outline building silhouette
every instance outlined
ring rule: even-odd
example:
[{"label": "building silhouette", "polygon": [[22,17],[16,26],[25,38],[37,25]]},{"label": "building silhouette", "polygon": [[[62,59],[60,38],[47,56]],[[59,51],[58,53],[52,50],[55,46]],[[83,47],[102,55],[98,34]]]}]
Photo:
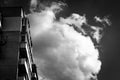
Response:
[{"label": "building silhouette", "polygon": [[23,12],[22,8],[18,7],[1,7],[0,10],[0,22],[1,20],[0,27],[0,80],[38,80],[38,78],[36,66],[34,63],[33,59],[32,46],[32,42],[30,32],[30,26],[29,21],[25,16],[24,12]]}]

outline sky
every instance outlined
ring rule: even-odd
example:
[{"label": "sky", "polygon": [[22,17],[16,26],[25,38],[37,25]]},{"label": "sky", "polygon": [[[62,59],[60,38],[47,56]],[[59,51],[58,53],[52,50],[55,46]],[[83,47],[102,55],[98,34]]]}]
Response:
[{"label": "sky", "polygon": [[64,16],[62,17],[67,17],[71,15],[73,13],[77,13],[81,15],[82,15],[86,14],[87,20],[88,18],[88,23],[90,23],[92,25],[99,25],[97,24],[93,21],[93,17],[96,16],[102,17],[107,16],[110,20],[112,24],[110,25],[112,26],[107,26],[107,28],[105,28],[103,34],[103,38],[101,39],[100,46],[101,44],[100,53],[100,59],[102,62],[101,70],[100,71],[98,75],[98,80],[116,80],[120,79],[119,74],[120,70],[119,66],[120,67],[119,59],[120,53],[119,55],[120,50],[119,48],[120,46],[119,38],[120,39],[119,33],[120,35],[119,28],[120,30],[119,25],[120,25],[119,22],[119,17],[120,19],[119,15],[120,13],[119,6],[119,2],[118,2],[114,0],[113,1],[107,0],[76,0],[72,1],[74,0],[63,0],[63,2],[67,3],[67,7],[63,7],[63,11],[61,11],[58,15],[57,13],[57,17]]},{"label": "sky", "polygon": [[110,15],[110,19],[112,23],[113,24],[109,27],[105,29],[103,38],[101,43],[102,47],[102,52],[100,54],[100,58],[102,62],[102,66],[99,74],[98,75],[98,80],[118,80],[120,79],[119,74],[120,70],[119,66],[120,68],[120,62],[119,64],[120,58],[120,53],[119,55],[120,51],[120,41],[119,43],[120,39],[120,30],[119,32],[120,28],[120,24],[119,22],[120,18],[119,14],[120,14],[119,2],[118,4],[117,0],[84,0],[77,2],[78,1],[74,1],[70,0],[72,1],[68,1],[68,4],[72,6],[70,6],[71,11],[77,11],[79,13],[85,13],[89,16],[93,16],[97,14],[97,15],[102,16],[106,15]]},{"label": "sky", "polygon": [[68,15],[70,11],[71,12],[76,12],[81,14],[85,14],[84,13],[90,17],[91,19],[91,16],[97,15],[102,16],[109,15],[110,17],[110,21],[111,19],[112,24],[111,26],[106,28],[104,32],[104,33],[101,43],[102,48],[102,52],[100,54],[100,59],[102,62],[101,70],[100,71],[98,75],[98,80],[118,80],[120,79],[119,75],[120,69],[120,62],[119,64],[120,58],[120,48],[119,50],[120,46],[120,34],[119,36],[120,32],[120,25],[119,20],[120,22],[120,15],[119,17],[120,12],[119,3],[117,0],[84,0],[76,1],[78,0],[71,1],[73,0],[68,1],[66,0],[67,4],[68,2],[69,7],[69,11],[68,13],[67,12],[67,10],[66,13],[67,13]]},{"label": "sky", "polygon": [[[101,69],[98,75],[98,80],[118,80],[120,79],[119,75],[120,69],[120,62],[119,64],[120,58],[119,59],[120,53],[119,55],[120,51],[120,35],[119,37],[120,31],[118,30],[120,30],[119,26],[120,26],[119,20],[120,18],[119,14],[120,14],[119,2],[116,0],[60,0],[66,3],[68,5],[65,7],[63,7],[63,10],[57,14],[56,18],[59,18],[61,16],[65,18],[65,19],[71,15],[72,13],[76,13],[80,15],[84,15],[85,14],[88,20],[88,23],[95,26],[100,24],[96,24],[94,20],[93,19],[94,16],[105,17],[103,16],[108,16],[112,24],[110,25],[112,26],[107,26],[103,31],[103,36],[100,43],[101,46],[100,49],[99,57],[102,63]],[[24,3],[28,4],[28,6],[23,6],[28,13],[29,9],[29,1],[26,0],[26,2],[22,1],[21,0],[21,4]],[[12,1],[14,2],[10,4],[17,4],[17,2],[15,3],[15,0]],[[53,34],[51,33],[48,35],[50,36]],[[50,0],[53,1],[59,1],[57,0]],[[59,38],[56,40],[60,40]],[[43,1],[45,1],[44,0],[40,0]],[[42,37],[45,38],[47,37]],[[44,74],[46,74],[45,72]],[[49,0],[46,0],[47,1]]]}]

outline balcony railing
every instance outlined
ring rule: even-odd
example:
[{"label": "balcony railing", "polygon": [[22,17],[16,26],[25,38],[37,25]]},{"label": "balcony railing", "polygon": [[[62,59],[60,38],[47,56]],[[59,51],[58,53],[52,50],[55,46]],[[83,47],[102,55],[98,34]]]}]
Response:
[{"label": "balcony railing", "polygon": [[18,80],[28,80],[24,78],[26,77],[25,76],[21,76],[23,77],[18,77]]},{"label": "balcony railing", "polygon": [[21,41],[27,41],[28,42],[30,47],[32,47],[32,40],[30,34],[31,36],[30,31],[31,30],[26,30],[27,27],[25,26],[23,26],[21,33]]},{"label": "balcony railing", "polygon": [[[20,49],[24,51],[25,53],[25,50],[27,54],[29,59],[30,59],[31,62],[33,62],[32,53],[33,55],[32,51],[32,47],[30,43],[31,43],[30,40],[29,38],[28,40],[28,36],[30,35],[26,34],[21,34],[21,38]],[[21,54],[22,54],[22,53],[21,52]]]},{"label": "balcony railing", "polygon": [[[21,37],[20,50],[20,62],[18,63],[23,64],[24,64],[26,69],[26,73],[29,74],[30,73],[29,77],[31,74],[30,80],[38,80],[37,69],[36,71],[36,66],[37,65],[33,64],[33,60],[32,56],[33,58],[32,53],[32,42],[31,38],[30,34],[31,36],[30,32],[30,28],[28,27],[30,27],[29,22],[27,18],[23,18],[22,21]],[[27,58],[27,63],[26,61]],[[25,59],[22,59],[23,58]]]},{"label": "balcony railing", "polygon": [[[25,42],[21,42],[20,47],[20,58],[27,58],[29,63],[30,64],[32,64],[33,63],[32,58],[32,57],[28,44]],[[30,69],[32,70],[32,66],[30,65]]]},{"label": "balcony railing", "polygon": [[19,59],[19,71],[21,69],[23,72],[28,73],[28,66],[25,58],[21,59]]},{"label": "balcony railing", "polygon": [[32,80],[30,79],[29,79],[27,74],[23,76],[18,76],[18,79],[16,80]]},{"label": "balcony railing", "polygon": [[35,64],[32,64],[32,78],[30,79],[34,80],[38,80],[37,69]]},{"label": "balcony railing", "polygon": [[23,59],[19,59],[18,74],[19,73],[18,75],[21,76],[23,76],[27,74],[27,75],[29,79],[30,80],[31,76],[31,72],[30,65],[25,58],[21,58]]}]

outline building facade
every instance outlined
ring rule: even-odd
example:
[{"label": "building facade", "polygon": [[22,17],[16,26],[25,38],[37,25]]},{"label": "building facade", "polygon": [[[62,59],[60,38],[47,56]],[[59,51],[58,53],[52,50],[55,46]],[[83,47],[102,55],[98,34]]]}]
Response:
[{"label": "building facade", "polygon": [[1,21],[0,26],[0,80],[38,80],[38,78],[36,66],[34,63],[33,59],[32,46],[32,42],[30,32],[30,26],[29,21],[25,16],[24,12],[23,12],[22,8],[18,7],[3,7],[1,8],[0,9],[0,17]]}]

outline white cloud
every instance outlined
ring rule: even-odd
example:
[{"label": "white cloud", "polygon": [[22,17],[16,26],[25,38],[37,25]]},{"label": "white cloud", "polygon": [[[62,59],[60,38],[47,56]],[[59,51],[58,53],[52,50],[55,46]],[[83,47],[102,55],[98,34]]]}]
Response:
[{"label": "white cloud", "polygon": [[111,24],[111,23],[109,19],[108,18],[110,17],[106,16],[103,18],[101,18],[97,16],[96,16],[93,18],[97,21],[95,22],[100,22],[101,23],[105,26],[106,23],[109,27]]},{"label": "white cloud", "polygon": [[[35,59],[35,63],[37,64],[40,80],[43,78],[43,80],[88,80],[92,77],[94,78],[96,77],[92,75],[93,73],[96,74],[99,72],[101,66],[101,62],[99,59],[99,52],[95,47],[93,42],[91,38],[88,36],[83,35],[82,32],[78,32],[74,29],[74,25],[80,29],[81,30],[82,30],[87,34],[83,28],[81,27],[83,24],[83,23],[87,24],[85,16],[81,16],[78,14],[73,13],[70,17],[64,18],[61,17],[59,21],[56,21],[55,16],[56,10],[56,8],[58,12],[61,5],[59,2],[59,5],[55,5],[58,3],[53,3],[48,9],[48,7],[40,12],[33,12],[32,14],[28,15],[31,25],[31,30],[33,42],[33,50]],[[90,26],[92,30],[93,29],[98,32],[98,29]],[[99,37],[97,32],[96,35],[95,36]]]}]

